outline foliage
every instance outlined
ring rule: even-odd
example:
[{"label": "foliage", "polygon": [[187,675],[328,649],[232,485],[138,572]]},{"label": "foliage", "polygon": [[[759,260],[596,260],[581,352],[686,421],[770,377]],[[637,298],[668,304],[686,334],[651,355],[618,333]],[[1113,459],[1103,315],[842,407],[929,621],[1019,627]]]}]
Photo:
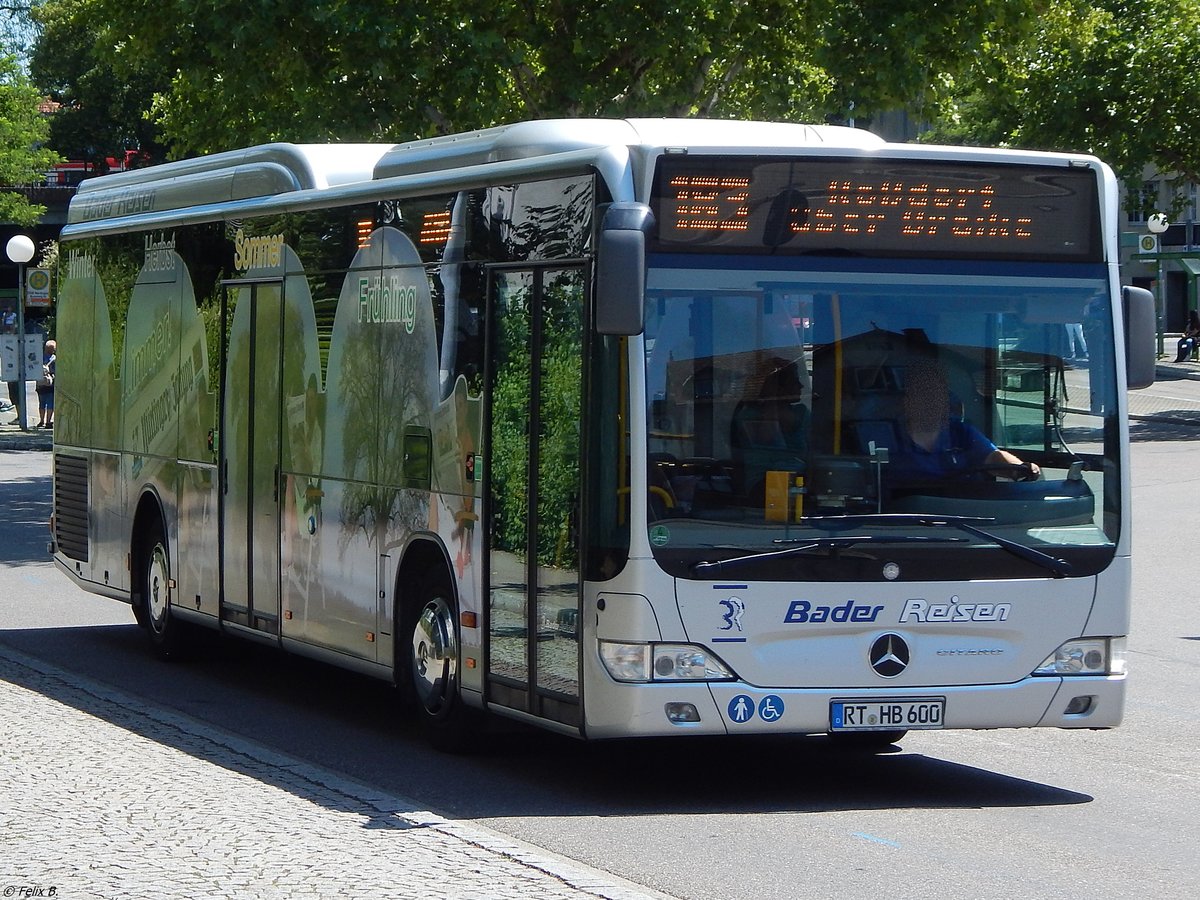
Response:
[{"label": "foliage", "polygon": [[[40,181],[43,175],[57,160],[57,155],[41,146],[47,136],[47,125],[38,108],[40,97],[11,56],[0,55],[0,185],[25,185]],[[43,207],[32,205],[23,195],[0,191],[0,221],[32,226],[44,211]]]},{"label": "foliage", "polygon": [[580,501],[579,492],[580,459],[582,446],[581,415],[583,300],[581,286],[566,278],[556,284],[548,285],[544,297],[544,324],[541,369],[539,456],[537,554],[538,564],[571,569],[578,564],[575,528]]},{"label": "foliage", "polygon": [[1180,181],[1200,182],[1200,141],[1196,140],[1194,123],[1200,120],[1200,0],[1043,0],[1038,29],[1025,41],[978,62],[958,84],[955,105],[933,134],[933,139],[1093,153],[1111,163],[1120,178],[1138,185],[1148,164],[1177,175]]},{"label": "foliage", "polygon": [[33,38],[34,32],[30,19],[31,7],[38,0],[0,0],[0,54],[8,53],[19,57],[26,52]]},{"label": "foliage", "polygon": [[811,61],[833,79],[832,106],[848,117],[897,108],[927,116],[939,113],[952,98],[955,75],[1024,40],[1033,26],[1037,0],[982,0],[966,3],[923,0],[813,0],[811,14],[816,27]]},{"label": "foliage", "polygon": [[[392,140],[459,131],[527,118],[590,116],[706,116],[811,121],[853,110],[859,117],[898,106],[926,107],[940,100],[939,86],[1024,25],[1032,0],[900,0],[885,5],[866,0],[620,0],[583,4],[558,0],[461,0],[453,4],[380,0],[312,0],[285,4],[276,0],[45,0],[38,15],[44,30],[34,61],[39,83],[64,96],[73,112],[129,124],[152,120],[177,156],[267,141]],[[94,122],[89,132],[99,147],[103,130]],[[111,102],[97,89],[106,83],[114,88]]]},{"label": "foliage", "polygon": [[[542,299],[542,345],[538,361],[530,356],[532,286],[527,284],[514,291],[496,322],[501,359],[497,374],[492,405],[492,449],[490,457],[494,487],[497,546],[524,559],[531,517],[528,502],[530,440],[536,437],[538,459],[535,551],[538,565],[570,568],[579,565],[574,530],[579,503],[578,486],[581,446],[581,346],[583,299],[577,274],[565,273],[560,279],[548,279]],[[540,430],[535,437],[530,434],[531,368],[536,363],[540,368],[539,412]]]},{"label": "foliage", "polygon": [[498,367],[492,399],[492,442],[490,459],[493,494],[497,507],[493,512],[497,547],[514,553],[524,560],[527,539],[528,507],[528,412],[530,408],[530,358],[527,350],[530,332],[530,311],[531,288],[515,296],[495,324],[502,362]]},{"label": "foliage", "polygon": [[103,6],[88,0],[54,0],[34,8],[32,15],[39,28],[39,37],[30,58],[30,76],[45,94],[62,105],[50,121],[50,144],[68,159],[92,162],[102,172],[108,157],[119,157],[124,150],[140,150],[145,161],[162,161],[165,155],[158,141],[158,129],[147,117],[157,83],[166,83],[166,75],[156,68],[157,57],[148,54],[134,62],[116,46],[105,44],[112,36],[103,17]]},{"label": "foliage", "polygon": [[705,0],[613,0],[585,4],[556,0],[462,0],[454,4],[376,0],[155,0],[41,0],[31,13],[41,31],[29,67],[37,85],[66,105],[54,120],[52,146],[75,158],[99,159],[130,146],[181,156],[270,141],[391,141],[478,128],[526,118],[589,116],[699,116],[810,121],[855,119],[860,125],[883,111],[901,109],[934,124],[934,140],[1093,152],[1110,162],[1124,179],[1139,181],[1146,164],[1200,181],[1200,143],[1191,136],[1200,111],[1200,0]]}]

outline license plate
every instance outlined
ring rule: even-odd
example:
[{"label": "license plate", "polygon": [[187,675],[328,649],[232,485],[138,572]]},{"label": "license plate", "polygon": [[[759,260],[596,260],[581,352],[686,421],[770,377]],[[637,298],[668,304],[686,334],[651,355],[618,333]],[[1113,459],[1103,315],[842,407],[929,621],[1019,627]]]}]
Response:
[{"label": "license plate", "polygon": [[944,727],[945,698],[927,698],[900,700],[845,700],[832,702],[830,712],[830,730],[834,732],[855,731],[940,729]]}]

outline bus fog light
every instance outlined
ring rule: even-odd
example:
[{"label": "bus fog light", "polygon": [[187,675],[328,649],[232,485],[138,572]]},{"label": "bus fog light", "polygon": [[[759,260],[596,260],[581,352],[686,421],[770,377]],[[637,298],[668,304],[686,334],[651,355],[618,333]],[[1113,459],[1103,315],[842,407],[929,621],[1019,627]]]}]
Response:
[{"label": "bus fog light", "polygon": [[1079,639],[1064,643],[1039,666],[1034,670],[1033,675],[1057,675],[1062,676],[1124,674],[1124,662],[1123,641],[1116,639]]},{"label": "bus fog light", "polygon": [[693,645],[655,644],[654,649],[654,681],[706,681],[732,679],[732,674],[722,662],[703,648]]},{"label": "bus fog light", "polygon": [[1068,704],[1064,711],[1064,715],[1085,715],[1091,711],[1095,699],[1093,695],[1075,696]]},{"label": "bus fog light", "polygon": [[600,641],[599,646],[601,658],[610,676],[620,682],[646,682],[650,680],[651,646],[645,643],[622,643],[607,641]]},{"label": "bus fog light", "polygon": [[697,723],[701,721],[698,711],[694,704],[682,702],[669,702],[665,704],[665,715],[671,723],[676,724]]}]

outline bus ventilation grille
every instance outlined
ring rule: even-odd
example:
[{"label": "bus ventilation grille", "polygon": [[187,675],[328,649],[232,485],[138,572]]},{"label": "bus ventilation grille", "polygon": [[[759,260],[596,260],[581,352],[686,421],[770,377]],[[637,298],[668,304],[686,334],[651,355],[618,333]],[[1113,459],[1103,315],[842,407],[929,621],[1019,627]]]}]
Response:
[{"label": "bus ventilation grille", "polygon": [[59,549],[69,558],[83,562],[88,562],[88,464],[86,458],[57,454],[54,459],[55,488],[54,492],[55,512],[55,540]]}]

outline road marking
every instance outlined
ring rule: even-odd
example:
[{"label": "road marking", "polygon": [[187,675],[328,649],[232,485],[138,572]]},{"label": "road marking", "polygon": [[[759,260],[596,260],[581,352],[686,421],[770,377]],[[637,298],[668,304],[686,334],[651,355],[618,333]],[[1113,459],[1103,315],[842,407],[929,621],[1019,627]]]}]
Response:
[{"label": "road marking", "polygon": [[853,836],[869,841],[894,848],[900,849],[901,845],[899,843],[883,838],[866,833],[860,832],[854,832]]}]

